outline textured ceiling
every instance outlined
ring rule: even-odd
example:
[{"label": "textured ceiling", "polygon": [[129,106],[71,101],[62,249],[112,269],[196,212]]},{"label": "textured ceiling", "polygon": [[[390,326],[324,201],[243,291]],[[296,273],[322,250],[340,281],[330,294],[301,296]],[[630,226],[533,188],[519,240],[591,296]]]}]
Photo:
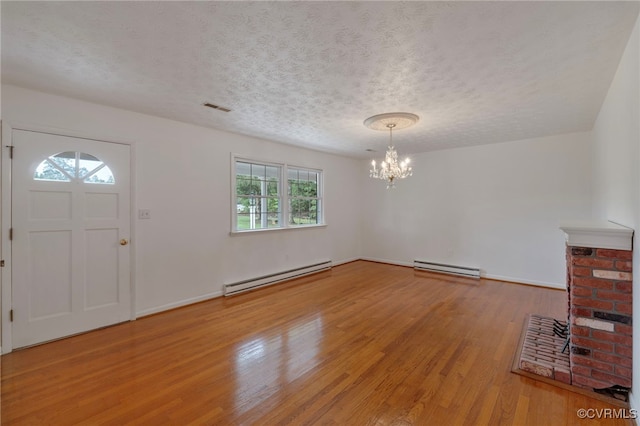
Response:
[{"label": "textured ceiling", "polygon": [[[126,2],[2,2],[2,78],[3,82],[163,117],[315,149],[362,157],[370,156],[366,149],[384,150],[388,136],[364,127],[363,120],[372,115],[396,111],[413,112],[421,117],[416,126],[394,133],[397,148],[409,153],[514,140],[591,129],[638,14],[639,2]],[[201,106],[205,101],[233,109],[229,114]]]}]

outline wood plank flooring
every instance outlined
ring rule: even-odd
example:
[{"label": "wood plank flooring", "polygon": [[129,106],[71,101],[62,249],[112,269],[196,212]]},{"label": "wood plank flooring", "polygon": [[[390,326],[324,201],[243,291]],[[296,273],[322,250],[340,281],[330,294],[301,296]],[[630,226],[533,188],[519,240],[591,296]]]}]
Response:
[{"label": "wood plank flooring", "polygon": [[[1,420],[3,425],[131,424],[142,425],[186,424],[229,425],[544,425],[581,424],[576,412],[580,409],[619,409],[609,404],[509,372],[525,316],[529,313],[565,318],[566,294],[560,291],[486,280],[476,280],[415,271],[409,268],[360,261],[336,267],[330,271],[229,298],[220,298],[2,356]],[[581,422],[592,426],[633,424],[625,419],[588,419]]]}]

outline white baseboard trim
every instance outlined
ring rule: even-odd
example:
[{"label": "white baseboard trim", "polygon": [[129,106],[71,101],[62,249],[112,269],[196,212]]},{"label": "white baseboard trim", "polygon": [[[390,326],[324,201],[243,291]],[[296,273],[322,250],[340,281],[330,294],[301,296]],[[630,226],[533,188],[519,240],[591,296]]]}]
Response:
[{"label": "white baseboard trim", "polygon": [[557,289],[566,290],[566,284],[551,283],[547,282],[532,280],[527,280],[518,278],[482,273],[480,278],[492,279],[496,280],[516,283],[536,286]]},{"label": "white baseboard trim", "polygon": [[137,318],[139,318],[157,313],[168,310],[196,303],[215,298],[220,297],[224,294],[221,290],[220,291],[212,292],[204,295],[182,300],[163,305],[156,307],[146,309],[136,312]]},{"label": "white baseboard trim", "polygon": [[400,266],[405,266],[413,268],[413,262],[407,262],[395,260],[384,259],[368,257],[361,257],[360,260],[382,263],[383,263]]},{"label": "white baseboard trim", "polygon": [[[510,277],[492,274],[488,274],[481,270],[481,278],[490,279],[520,284],[530,285],[549,288],[566,290],[566,284],[551,283],[547,282]],[[407,266],[413,268],[413,262],[407,262],[394,260],[366,257],[361,257],[360,260],[403,266]]]}]

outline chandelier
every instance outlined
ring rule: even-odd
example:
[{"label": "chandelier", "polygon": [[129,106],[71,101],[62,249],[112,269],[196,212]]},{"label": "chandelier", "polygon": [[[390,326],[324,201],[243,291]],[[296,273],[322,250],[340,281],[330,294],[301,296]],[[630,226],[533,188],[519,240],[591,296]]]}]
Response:
[{"label": "chandelier", "polygon": [[409,113],[386,113],[373,116],[364,121],[364,125],[369,128],[375,130],[389,130],[389,145],[387,149],[384,161],[380,162],[380,167],[378,168],[374,159],[371,163],[370,177],[385,180],[387,183],[387,188],[395,188],[395,181],[399,179],[403,179],[412,175],[412,167],[408,165],[411,159],[407,158],[399,163],[398,154],[393,144],[392,134],[394,129],[397,130],[409,127],[417,122],[419,118],[417,115]]}]

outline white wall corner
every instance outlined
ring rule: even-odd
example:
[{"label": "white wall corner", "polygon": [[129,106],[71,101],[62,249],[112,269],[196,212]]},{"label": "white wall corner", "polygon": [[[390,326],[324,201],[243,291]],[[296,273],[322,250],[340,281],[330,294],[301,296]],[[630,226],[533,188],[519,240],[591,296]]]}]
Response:
[{"label": "white wall corner", "polygon": [[636,398],[635,393],[631,392],[629,395],[629,408],[634,411],[631,412],[639,412],[639,407]]},{"label": "white wall corner", "polygon": [[345,259],[338,261],[332,261],[332,265],[333,267],[361,260],[361,258],[359,257],[352,257],[350,258]]},{"label": "white wall corner", "polygon": [[624,250],[628,251],[632,250],[632,241],[634,230],[630,228],[610,222],[600,221],[595,221],[591,222],[577,222],[560,225],[560,229],[565,232],[567,245],[572,246]]}]

